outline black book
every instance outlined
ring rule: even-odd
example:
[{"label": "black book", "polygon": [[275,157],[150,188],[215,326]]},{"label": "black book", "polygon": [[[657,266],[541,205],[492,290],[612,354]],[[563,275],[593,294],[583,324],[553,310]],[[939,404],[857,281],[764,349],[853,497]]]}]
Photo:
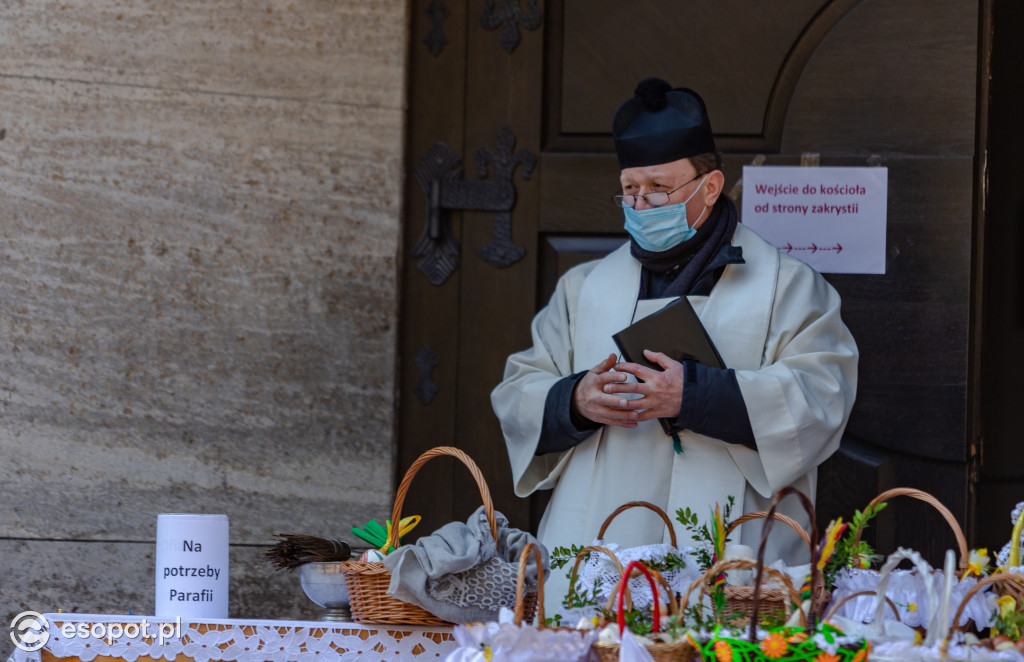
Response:
[{"label": "black book", "polygon": [[[696,313],[686,297],[682,296],[662,309],[642,319],[613,335],[613,339],[618,347],[624,360],[658,370],[662,367],[647,360],[642,352],[646,349],[663,353],[676,361],[693,360],[708,366],[726,368],[725,364]],[[659,419],[667,435],[672,433],[669,419]]]}]

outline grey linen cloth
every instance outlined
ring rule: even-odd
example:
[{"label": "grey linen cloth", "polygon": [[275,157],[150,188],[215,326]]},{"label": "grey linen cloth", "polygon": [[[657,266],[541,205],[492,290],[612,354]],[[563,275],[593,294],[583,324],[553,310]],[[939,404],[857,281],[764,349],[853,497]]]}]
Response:
[{"label": "grey linen cloth", "polygon": [[[458,522],[446,524],[429,536],[421,538],[414,544],[400,547],[385,558],[383,562],[392,575],[387,594],[423,608],[444,620],[457,623],[496,621],[501,606],[513,609],[515,602],[515,588],[519,557],[524,547],[531,542],[540,547],[545,578],[550,567],[547,549],[530,533],[509,527],[507,517],[496,511],[497,544],[491,534],[485,511],[482,505],[470,517],[465,524]],[[531,552],[526,572],[527,585],[535,591],[537,574],[535,559]]]}]

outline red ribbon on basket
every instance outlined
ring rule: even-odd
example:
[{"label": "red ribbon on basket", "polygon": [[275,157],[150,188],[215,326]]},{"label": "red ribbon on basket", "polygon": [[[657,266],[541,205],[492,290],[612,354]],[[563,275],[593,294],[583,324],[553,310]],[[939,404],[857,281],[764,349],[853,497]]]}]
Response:
[{"label": "red ribbon on basket", "polygon": [[656,583],[648,568],[639,561],[635,560],[630,562],[623,573],[622,580],[619,587],[617,609],[617,622],[620,628],[620,638],[622,637],[625,627],[625,621],[623,613],[625,586],[634,568],[639,569],[646,577],[651,585],[653,601],[653,617],[652,632],[660,632],[660,610]]}]

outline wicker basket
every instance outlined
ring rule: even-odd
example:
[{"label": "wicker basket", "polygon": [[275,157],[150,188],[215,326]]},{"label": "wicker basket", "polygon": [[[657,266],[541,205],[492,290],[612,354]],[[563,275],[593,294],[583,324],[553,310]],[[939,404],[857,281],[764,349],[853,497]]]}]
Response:
[{"label": "wicker basket", "polygon": [[[957,520],[950,510],[931,494],[915,488],[898,487],[884,491],[871,500],[866,509],[887,501],[896,496],[906,496],[914,498],[929,504],[938,511],[949,525],[953,532],[957,543],[959,553],[958,566],[958,576],[962,576],[963,572],[967,570],[969,559],[969,552],[964,534]],[[851,542],[854,547],[860,542],[860,535]]]},{"label": "wicker basket", "polygon": [[671,546],[678,548],[676,533],[670,519],[663,509],[649,502],[643,501],[631,501],[620,506],[606,518],[598,532],[597,539],[603,541],[607,529],[614,519],[620,514],[629,509],[640,507],[650,510],[657,514],[665,524],[670,534]]},{"label": "wicker basket", "polygon": [[[607,556],[612,562],[616,568],[620,577],[624,573],[624,568],[617,556],[610,550],[604,547],[595,545],[582,548],[577,554],[570,575],[569,581],[570,591],[574,588],[577,580],[579,565],[583,558],[593,552],[599,552]],[[627,587],[625,601],[626,599],[628,609],[632,609],[632,601]]]},{"label": "wicker basket", "polygon": [[[793,487],[786,487],[776,492],[769,510],[747,513],[729,524],[727,534],[740,524],[756,519],[764,519],[756,564],[745,566],[758,568],[758,574],[753,586],[724,586],[722,590],[726,598],[726,612],[739,615],[733,623],[755,622],[755,604],[759,613],[780,611],[788,614],[791,597],[789,591],[783,588],[760,587],[760,572],[770,570],[763,566],[765,548],[768,536],[776,521],[782,522],[795,530],[810,549],[812,597],[810,615],[813,624],[815,614],[820,613],[831,599],[831,595],[825,588],[823,579],[817,571],[818,548],[813,541],[817,540],[816,516],[813,505],[807,497]],[[778,503],[789,494],[796,495],[809,516],[811,529],[810,535],[793,519],[776,511]]]},{"label": "wicker basket", "polygon": [[568,627],[549,628],[545,622],[544,599],[544,577],[543,572],[538,573],[536,592],[526,592],[526,571],[529,555],[532,551],[537,567],[542,569],[543,565],[539,548],[533,543],[528,543],[524,548],[520,556],[516,592],[517,597],[514,612],[514,624],[520,626],[525,621],[531,620],[530,611],[535,612],[535,628],[540,629],[548,629],[578,633],[581,638],[586,638],[587,632]]},{"label": "wicker basket", "polygon": [[[794,604],[800,611],[800,627],[807,627],[807,614],[803,611],[800,601],[800,596],[789,577],[770,567],[765,567],[747,559],[731,559],[717,563],[710,568],[699,578],[692,583],[680,600],[679,608],[684,611],[688,606],[689,595],[701,590],[718,575],[731,570],[760,567],[764,573],[781,582],[785,588],[778,590],[783,592],[785,597],[779,601],[787,616],[792,613]],[[763,606],[760,599],[762,591],[755,590],[752,595],[750,613],[760,612]]]},{"label": "wicker basket", "polygon": [[[907,496],[925,502],[939,512],[952,530],[958,547],[958,567],[955,574],[958,578],[962,577],[968,565],[969,555],[966,539],[959,524],[951,511],[932,495],[917,488],[897,487],[885,491],[879,494],[869,502],[865,510],[898,496]],[[878,570],[861,568],[848,568],[843,571],[849,578],[842,582],[835,592],[835,597],[845,603],[848,596],[851,600],[853,595],[843,595],[846,591],[858,588],[868,589],[878,585],[881,575]],[[851,544],[854,548],[860,541],[860,535],[852,539]],[[849,581],[847,586],[840,585]],[[833,613],[840,613],[833,609]]]},{"label": "wicker basket", "polygon": [[[973,586],[965,594],[953,617],[951,626],[946,636],[940,644],[940,648],[943,659],[946,659],[946,654],[952,633],[960,628],[959,621],[966,606],[979,591],[993,584],[1000,584],[1004,594],[1018,594],[1024,586],[1024,574],[1016,573],[997,573],[981,579]],[[1024,607],[1018,600],[1017,607],[1019,612]]]},{"label": "wicker basket", "polygon": [[[649,581],[654,599],[653,631],[658,633],[660,626],[660,615],[658,606],[658,593],[657,584],[661,583],[666,590],[666,600],[671,614],[678,613],[679,608],[664,579],[638,561],[632,561],[624,570],[621,578],[607,604],[607,610],[611,612],[617,597],[617,605],[615,611],[621,637],[625,629],[623,610],[624,599],[628,599],[628,580],[634,570],[642,573]],[[699,660],[699,654],[688,640],[669,643],[658,642],[643,647],[651,656],[655,662],[689,662]],[[595,641],[592,648],[601,662],[618,662],[621,643]]]},{"label": "wicker basket", "polygon": [[[733,586],[727,585],[722,588],[726,598],[726,605],[729,610],[741,614],[749,614],[753,604],[754,586]],[[760,600],[764,611],[785,611],[789,597],[787,591],[781,588],[762,588]],[[776,512],[771,517],[776,521],[781,522],[795,530],[814,555],[815,550],[811,537],[797,521],[783,514]],[[831,598],[831,593],[825,588],[823,578],[819,575],[816,580],[813,594],[815,611],[820,614]],[[730,523],[726,531],[727,535],[740,525],[755,519],[763,519],[767,517],[767,510],[747,513]]]},{"label": "wicker basket", "polygon": [[[450,624],[417,605],[400,600],[387,594],[391,579],[391,572],[380,562],[346,561],[341,564],[341,571],[344,575],[349,593],[351,613],[354,621],[360,623],[437,626]],[[476,482],[483,502],[493,538],[497,540],[497,528],[491,496],[485,480],[480,470],[473,460],[461,450],[451,447],[437,447],[423,453],[408,469],[397,490],[391,518],[391,522],[399,522],[405,498],[413,478],[422,466],[432,458],[445,455],[455,457],[467,467]],[[397,550],[399,544],[399,527],[393,526],[388,543]],[[531,618],[537,602],[536,593],[530,593],[525,606]]]},{"label": "wicker basket", "polygon": [[[671,521],[665,511],[656,505],[646,501],[632,501],[624,504],[615,509],[603,522],[597,535],[597,540],[603,541],[608,528],[616,517],[626,511],[635,508],[645,508],[657,514],[664,523],[669,533],[671,546],[678,550],[678,543],[677,536]],[[614,553],[603,547],[588,547],[583,551],[600,551],[609,557],[615,565],[619,575],[623,573],[624,568],[621,562]],[[582,551],[577,557],[570,582],[575,582],[576,573],[581,557]],[[631,597],[627,589],[626,599],[629,604],[629,609],[632,609]],[[659,576],[659,580],[664,579]]]},{"label": "wicker basket", "polygon": [[[844,597],[828,605],[828,609],[821,618],[821,622],[828,622],[845,603],[853,599],[866,596],[877,596],[877,591],[860,591]],[[888,596],[883,596],[886,602],[891,609],[897,621],[901,621],[899,612],[896,606]]]},{"label": "wicker basket", "polygon": [[[518,566],[516,590],[516,599],[514,611],[514,623],[518,626],[522,625],[524,620],[531,620],[530,611],[535,612],[536,617],[535,626],[539,629],[546,629],[544,607],[544,583],[543,560],[539,547],[533,543],[527,543],[521,552]],[[527,592],[526,579],[526,571],[528,564],[529,556],[532,551],[538,571],[536,591],[532,592]]]}]

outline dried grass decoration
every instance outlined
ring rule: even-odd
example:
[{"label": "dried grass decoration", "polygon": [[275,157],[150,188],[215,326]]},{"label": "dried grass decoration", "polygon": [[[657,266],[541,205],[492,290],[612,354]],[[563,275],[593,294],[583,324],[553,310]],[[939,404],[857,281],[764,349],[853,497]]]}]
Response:
[{"label": "dried grass decoration", "polygon": [[264,551],[264,557],[274,564],[277,570],[292,570],[304,564],[315,562],[334,562],[347,561],[351,556],[351,551],[349,545],[342,541],[334,539],[326,539],[308,535],[296,534],[277,534],[278,542],[271,547]]}]

